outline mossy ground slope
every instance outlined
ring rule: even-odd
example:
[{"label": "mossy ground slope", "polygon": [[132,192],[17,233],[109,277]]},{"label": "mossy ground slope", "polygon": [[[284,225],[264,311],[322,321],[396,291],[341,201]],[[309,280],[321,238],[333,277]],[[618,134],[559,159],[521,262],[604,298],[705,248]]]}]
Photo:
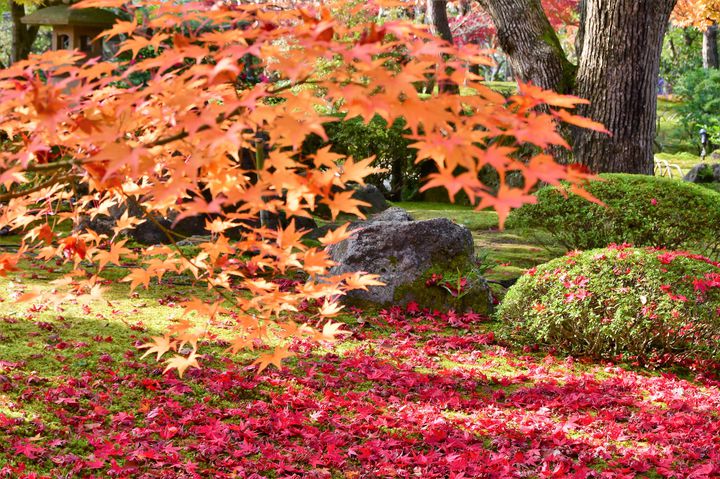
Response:
[{"label": "mossy ground slope", "polygon": [[[719,474],[720,391],[715,381],[696,373],[686,378],[555,355],[529,345],[521,351],[496,342],[494,322],[478,316],[420,310],[415,304],[373,312],[349,310],[341,318],[352,335],[334,345],[291,344],[296,355],[281,371],[271,369],[258,376],[250,365],[254,352],[230,357],[225,352],[233,323],[228,316],[213,325],[210,338],[201,343],[201,369],[189,369],[182,381],[151,357],[142,358],[136,344],[164,331],[181,313],[180,300],[201,290],[186,277],[177,277],[132,296],[123,283],[108,282],[105,300],[58,306],[15,302],[17,294],[34,286],[50,288],[53,275],[34,263],[16,277],[0,279],[0,477],[24,478],[53,477],[232,478],[247,477],[289,478],[434,477],[628,477],[683,477]],[[540,260],[539,246],[511,233],[473,228],[477,240],[497,234],[494,260],[519,270]],[[461,209],[438,209],[449,217],[470,214]]]}]

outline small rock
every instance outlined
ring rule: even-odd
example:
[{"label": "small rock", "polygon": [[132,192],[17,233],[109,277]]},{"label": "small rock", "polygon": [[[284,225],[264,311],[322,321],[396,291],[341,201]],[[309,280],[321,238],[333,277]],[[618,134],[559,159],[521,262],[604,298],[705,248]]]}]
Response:
[{"label": "small rock", "polygon": [[720,163],[711,164],[703,163],[699,163],[692,168],[684,177],[684,181],[695,183],[707,183],[720,182]]}]

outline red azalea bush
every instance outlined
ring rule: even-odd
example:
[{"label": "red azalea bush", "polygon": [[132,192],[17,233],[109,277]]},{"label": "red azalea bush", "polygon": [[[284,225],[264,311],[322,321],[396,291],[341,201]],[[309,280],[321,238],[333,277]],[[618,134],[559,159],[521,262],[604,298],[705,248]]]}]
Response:
[{"label": "red azalea bush", "polygon": [[509,336],[516,339],[545,343],[566,352],[602,358],[632,360],[647,364],[686,363],[691,360],[720,360],[720,264],[699,255],[653,248],[641,249],[623,245],[581,252],[573,252],[531,270],[510,289],[498,313]]}]

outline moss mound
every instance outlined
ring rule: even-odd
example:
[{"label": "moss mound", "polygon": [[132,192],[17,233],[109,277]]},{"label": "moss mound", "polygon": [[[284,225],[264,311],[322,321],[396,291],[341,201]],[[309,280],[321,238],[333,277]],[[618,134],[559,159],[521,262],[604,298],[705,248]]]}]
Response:
[{"label": "moss mound", "polygon": [[538,202],[533,205],[527,205],[511,213],[506,224],[510,228],[547,230],[559,242],[569,249],[587,249],[604,247],[610,244],[630,243],[639,246],[655,246],[673,249],[688,248],[708,254],[716,252],[719,244],[718,229],[720,222],[720,194],[715,191],[682,181],[642,175],[612,174],[603,174],[600,181],[592,181],[586,189],[607,206],[595,204],[567,191],[561,192],[551,187],[542,188],[537,193]]},{"label": "moss mound", "polygon": [[574,252],[530,270],[508,292],[498,311],[504,332],[509,338],[522,342],[543,343],[565,352],[601,358],[631,360],[646,363],[682,363],[692,359],[720,361],[720,265],[699,255],[651,248],[642,249],[625,246],[614,246],[580,253]]}]

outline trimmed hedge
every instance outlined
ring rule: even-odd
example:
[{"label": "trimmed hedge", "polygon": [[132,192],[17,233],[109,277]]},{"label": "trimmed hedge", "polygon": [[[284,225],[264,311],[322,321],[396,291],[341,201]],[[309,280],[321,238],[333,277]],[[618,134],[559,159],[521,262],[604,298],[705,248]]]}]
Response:
[{"label": "trimmed hedge", "polygon": [[648,364],[682,363],[691,360],[720,361],[720,264],[699,255],[651,248],[640,249],[623,245],[581,252],[573,252],[530,270],[508,292],[497,312],[505,335],[515,341],[546,344],[568,353],[616,360],[623,359]]},{"label": "trimmed hedge", "polygon": [[510,214],[506,224],[510,228],[547,230],[559,242],[569,249],[587,249],[603,247],[613,243],[629,243],[639,246],[655,246],[673,249],[686,248],[714,254],[720,241],[720,193],[700,186],[677,180],[643,175],[613,174],[601,174],[602,181],[592,181],[586,189],[608,207],[601,206],[568,192],[566,198],[554,187],[541,188],[537,193],[538,202],[533,205],[526,205]]}]

